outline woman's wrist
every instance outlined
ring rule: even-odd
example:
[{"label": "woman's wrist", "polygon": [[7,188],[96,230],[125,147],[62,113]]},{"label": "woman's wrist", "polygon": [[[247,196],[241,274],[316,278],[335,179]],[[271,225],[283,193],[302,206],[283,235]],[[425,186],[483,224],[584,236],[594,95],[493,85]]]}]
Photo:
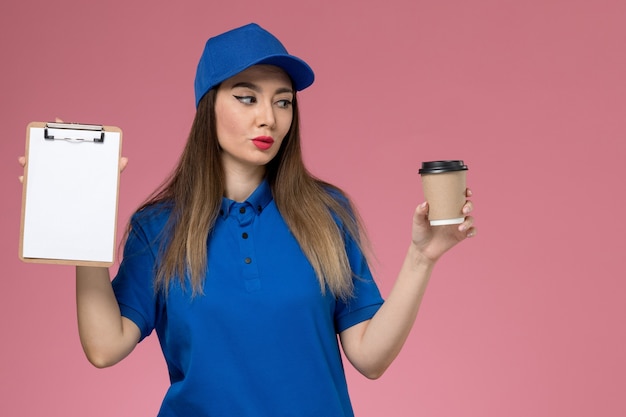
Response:
[{"label": "woman's wrist", "polygon": [[412,243],[409,247],[407,256],[410,263],[413,268],[420,269],[432,270],[438,260],[430,258],[423,253],[416,245]]}]

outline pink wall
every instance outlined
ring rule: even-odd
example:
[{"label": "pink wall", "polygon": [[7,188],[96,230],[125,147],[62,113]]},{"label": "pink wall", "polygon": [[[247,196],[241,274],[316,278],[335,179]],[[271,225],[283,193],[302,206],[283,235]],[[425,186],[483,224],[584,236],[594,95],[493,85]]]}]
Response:
[{"label": "pink wall", "polygon": [[354,405],[358,416],[509,416],[626,416],[626,371],[625,346],[626,310],[623,256],[626,231],[623,162],[626,156],[626,25],[624,0],[475,0],[368,2],[354,0],[298,2],[277,0],[225,2],[193,1],[164,2],[111,0],[98,2],[25,0],[4,5],[0,18],[0,111],[2,127],[0,183],[5,202],[0,222],[0,256],[5,269],[0,294],[0,416],[154,416],[167,385],[166,369],[155,336],[143,343],[126,361],[108,370],[93,369],[82,356],[75,323],[73,268],[24,264],[17,258],[21,199],[17,156],[23,153],[26,123],[60,117],[70,121],[119,125],[125,132],[124,154],[131,158],[121,185],[120,228],[140,201],[161,181],[175,162],[193,118],[193,78],[197,60],[207,36],[255,20],[279,36],[290,50],[306,59],[317,72],[317,83],[301,95],[306,158],[312,172],[347,189],[362,211],[379,258],[377,273],[382,291],[387,294],[408,244],[411,212],[422,199],[417,172],[421,160],[461,157],[470,165],[469,184],[474,190],[480,236],[449,253],[437,268],[415,328],[400,357],[380,381],[368,381],[348,369]]}]

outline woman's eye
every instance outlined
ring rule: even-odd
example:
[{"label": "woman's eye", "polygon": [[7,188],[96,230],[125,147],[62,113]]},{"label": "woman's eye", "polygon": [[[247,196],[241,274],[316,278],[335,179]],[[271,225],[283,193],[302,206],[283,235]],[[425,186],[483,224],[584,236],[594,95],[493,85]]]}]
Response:
[{"label": "woman's eye", "polygon": [[279,100],[277,103],[278,107],[283,108],[288,108],[291,106],[292,102],[291,100],[285,99],[283,100]]},{"label": "woman's eye", "polygon": [[255,97],[251,96],[235,96],[237,95],[233,96],[239,101],[244,104],[252,104],[256,102],[256,101]]}]

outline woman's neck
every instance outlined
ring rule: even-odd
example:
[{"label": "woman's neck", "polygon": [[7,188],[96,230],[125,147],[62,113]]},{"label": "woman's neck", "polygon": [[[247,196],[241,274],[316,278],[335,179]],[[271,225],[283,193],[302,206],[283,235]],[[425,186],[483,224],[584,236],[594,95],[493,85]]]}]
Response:
[{"label": "woman's neck", "polygon": [[254,169],[226,169],[225,176],[225,197],[238,202],[243,202],[252,194],[263,180],[265,173],[265,167],[254,167]]}]

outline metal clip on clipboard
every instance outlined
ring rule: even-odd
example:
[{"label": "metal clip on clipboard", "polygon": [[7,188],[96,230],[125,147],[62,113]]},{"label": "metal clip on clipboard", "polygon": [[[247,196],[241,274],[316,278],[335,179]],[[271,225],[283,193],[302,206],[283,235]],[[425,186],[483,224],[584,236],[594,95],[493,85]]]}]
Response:
[{"label": "metal clip on clipboard", "polygon": [[47,122],[44,128],[44,138],[47,140],[63,140],[71,142],[88,142],[103,143],[105,134],[104,129],[102,125],[96,125],[73,123],[65,123]]}]

